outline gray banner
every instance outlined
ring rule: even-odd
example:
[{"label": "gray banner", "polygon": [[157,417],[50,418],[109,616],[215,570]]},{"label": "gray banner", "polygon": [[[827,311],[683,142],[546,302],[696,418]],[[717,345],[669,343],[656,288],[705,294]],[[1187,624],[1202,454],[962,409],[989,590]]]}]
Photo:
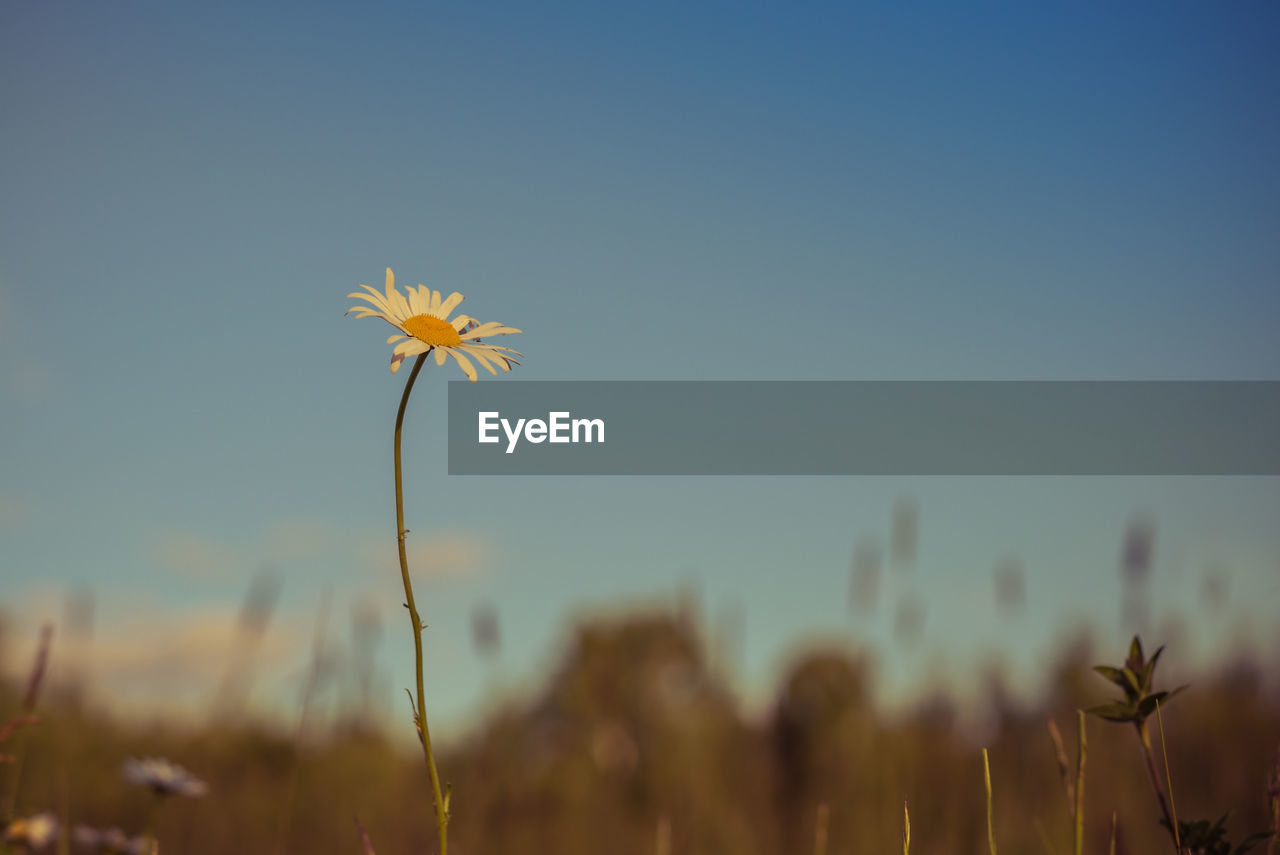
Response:
[{"label": "gray banner", "polygon": [[449,474],[470,475],[1280,475],[1280,381],[1181,382],[737,381],[449,382]]}]

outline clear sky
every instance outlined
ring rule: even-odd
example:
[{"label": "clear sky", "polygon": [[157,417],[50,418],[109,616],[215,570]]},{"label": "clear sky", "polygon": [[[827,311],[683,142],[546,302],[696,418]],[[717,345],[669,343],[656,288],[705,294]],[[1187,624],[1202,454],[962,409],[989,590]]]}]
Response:
[{"label": "clear sky", "polygon": [[[346,294],[394,269],[400,282],[465,293],[464,312],[520,327],[521,379],[1280,379],[1280,7],[1273,3],[895,4],[566,3],[548,4],[307,3],[21,2],[0,7],[0,601],[15,639],[30,640],[40,619],[63,620],[67,591],[92,592],[94,689],[115,704],[204,699],[229,656],[231,627],[255,572],[271,566],[282,582],[278,609],[261,651],[261,703],[287,703],[296,691],[324,591],[332,592],[330,636],[344,641],[351,609],[371,602],[387,624],[378,654],[387,696],[411,680],[411,650],[395,566],[389,439],[402,379],[389,374],[385,324],[345,318]],[[1125,527],[1136,514],[1156,523],[1156,609],[1192,610],[1206,569],[1230,579],[1226,612],[1190,621],[1187,657],[1221,649],[1242,630],[1273,639],[1280,600],[1280,479],[451,478],[445,475],[444,381],[461,377],[453,365],[428,370],[414,397],[406,443],[408,520],[428,641],[428,685],[444,727],[460,726],[496,685],[532,684],[560,649],[568,616],[697,591],[705,615],[743,614],[739,670],[747,694],[765,692],[793,646],[813,637],[872,640],[899,687],[979,659],[996,646],[1026,664],[1081,619],[1119,640],[1117,562]],[[891,508],[903,496],[921,507],[916,567],[890,575],[875,616],[850,614],[847,601],[854,541],[887,543]],[[996,620],[991,568],[1013,555],[1027,568],[1027,609],[1019,618]],[[469,615],[483,601],[497,609],[505,642],[498,664],[481,662],[469,645]],[[894,609],[921,603],[925,634],[910,652],[891,645]]]}]

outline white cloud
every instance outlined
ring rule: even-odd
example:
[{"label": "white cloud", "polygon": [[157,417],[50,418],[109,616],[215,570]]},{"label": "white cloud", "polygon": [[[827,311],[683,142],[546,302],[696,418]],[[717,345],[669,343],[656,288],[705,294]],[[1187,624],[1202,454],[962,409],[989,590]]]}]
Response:
[{"label": "white cloud", "polygon": [[164,569],[192,578],[211,578],[230,569],[240,569],[243,565],[236,550],[197,533],[182,531],[174,531],[158,536],[152,542],[148,551],[151,560]]},{"label": "white cloud", "polygon": [[[192,579],[208,579],[268,563],[290,564],[320,557],[345,563],[355,572],[370,571],[398,579],[399,564],[395,540],[391,535],[375,535],[367,529],[346,533],[339,527],[309,520],[290,520],[271,525],[254,541],[227,543],[193,531],[173,531],[160,534],[152,539],[147,551],[152,562],[160,568]],[[451,579],[470,578],[482,573],[490,558],[491,550],[482,538],[470,532],[449,531],[418,535],[410,532],[407,539],[408,559],[414,578]]]},{"label": "white cloud", "polygon": [[199,532],[187,530],[168,531],[152,536],[146,552],[151,561],[160,568],[192,579],[209,579],[269,563],[290,563],[329,554],[343,548],[332,527],[313,521],[295,520],[272,524],[256,539],[237,542],[221,540]]},{"label": "white cloud", "polygon": [[332,552],[339,542],[334,526],[311,520],[291,520],[273,524],[264,537],[264,545],[268,559],[276,561],[289,561],[300,560]]},{"label": "white cloud", "polygon": [[[197,680],[211,688],[225,670],[237,642],[239,606],[213,606],[175,613],[152,609],[139,620],[127,620],[102,633],[92,644],[91,665],[97,683],[164,690],[175,682]],[[282,667],[307,646],[304,635],[277,621],[266,633],[254,653],[259,665],[269,668]]]},{"label": "white cloud", "polygon": [[48,621],[55,627],[46,685],[80,682],[94,699],[116,710],[146,710],[153,713],[191,713],[211,710],[217,691],[236,664],[250,661],[253,671],[263,678],[257,694],[275,702],[277,689],[265,679],[299,669],[310,651],[314,619],[303,615],[276,615],[264,635],[251,641],[239,630],[240,605],[234,602],[176,609],[144,594],[129,596],[117,593],[94,599],[92,626],[66,626],[66,593],[51,589],[37,589],[16,601],[5,616],[9,625],[6,659],[0,666],[9,677],[25,679],[35,655],[40,626]]},{"label": "white cloud", "polygon": [[[490,550],[485,542],[475,535],[464,532],[447,532],[417,537],[410,532],[406,541],[407,558],[412,578],[451,579],[469,578],[481,574],[489,559]],[[398,552],[393,537],[366,540],[361,557],[361,566],[381,572],[398,574],[399,568]]]}]

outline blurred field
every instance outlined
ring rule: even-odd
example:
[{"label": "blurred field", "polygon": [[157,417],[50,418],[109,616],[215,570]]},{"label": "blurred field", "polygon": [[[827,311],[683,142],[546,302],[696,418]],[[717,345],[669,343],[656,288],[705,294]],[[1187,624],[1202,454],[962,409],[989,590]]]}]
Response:
[{"label": "blurred field", "polygon": [[[910,803],[913,853],[986,852],[986,820],[980,744],[960,727],[955,703],[943,694],[894,717],[878,711],[867,662],[853,649],[814,649],[795,660],[763,717],[749,718],[708,663],[702,628],[680,613],[648,612],[582,624],[547,684],[532,699],[497,710],[439,756],[442,774],[454,787],[451,850],[457,853],[652,853],[812,853],[818,805],[829,805],[828,853],[901,852],[903,801]],[[357,816],[380,855],[435,851],[428,785],[420,754],[394,748],[386,734],[353,721],[298,744],[292,732],[243,723],[191,728],[114,721],[54,686],[39,704],[41,722],[22,731],[24,761],[15,814],[51,809],[78,823],[142,830],[149,796],[120,780],[120,766],[128,756],[168,756],[209,782],[210,794],[203,799],[173,799],[156,825],[163,853],[360,852]],[[1228,810],[1231,840],[1271,826],[1268,790],[1280,741],[1280,700],[1253,659],[1243,659],[1192,678],[1192,687],[1163,710],[1178,817],[1215,819]],[[981,739],[990,750],[997,839],[1003,852],[1070,852],[1070,819],[1045,716],[1054,718],[1072,752],[1077,708],[1104,702],[1111,688],[1090,666],[1123,658],[1123,651],[1097,650],[1083,637],[1058,651],[1047,693],[1031,706],[1019,706],[994,668],[986,691],[996,726]],[[1169,851],[1132,728],[1089,717],[1085,852],[1106,852],[1112,812],[1119,817],[1118,853]],[[18,712],[25,686],[0,685],[0,721]],[[12,764],[0,767],[4,798],[12,796]]]}]

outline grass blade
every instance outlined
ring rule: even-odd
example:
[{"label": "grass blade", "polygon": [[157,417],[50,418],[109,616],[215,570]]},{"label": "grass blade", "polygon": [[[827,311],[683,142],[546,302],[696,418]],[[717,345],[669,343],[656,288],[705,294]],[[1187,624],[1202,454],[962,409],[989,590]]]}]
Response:
[{"label": "grass blade", "polygon": [[1077,710],[1078,742],[1078,750],[1074,794],[1075,798],[1073,807],[1074,827],[1074,855],[1083,855],[1084,825],[1084,809],[1085,769],[1087,753],[1086,724],[1086,713],[1082,710]]},{"label": "grass blade", "polygon": [[670,836],[671,832],[669,819],[665,816],[661,816],[658,821],[655,838],[655,855],[670,855]]},{"label": "grass blade", "polygon": [[997,849],[994,834],[993,801],[988,752],[985,747],[982,751],[984,770],[984,780],[987,808],[987,821],[988,843],[990,855],[997,855]]},{"label": "grass blade", "polygon": [[360,835],[363,855],[376,855],[376,854],[370,839],[364,827],[357,816],[353,818]]},{"label": "grass blade", "polygon": [[1182,851],[1172,784],[1166,748],[1162,716],[1159,700],[1157,698],[1156,703],[1157,719],[1160,731],[1162,754],[1165,768],[1169,799],[1175,843],[1178,854]]},{"label": "grass blade", "polygon": [[1070,764],[1060,732],[1052,716],[1046,714],[1046,724],[1054,747],[1060,775],[1066,794],[1069,814],[1074,818],[1074,806],[1075,800],[1073,786],[1070,776]]},{"label": "grass blade", "polygon": [[1037,815],[1034,819],[1034,826],[1044,849],[1047,855],[1056,855],[1056,851],[1048,834],[1043,824]]},{"label": "grass blade", "polygon": [[817,808],[815,821],[814,844],[814,855],[826,855],[828,839],[829,808],[827,802],[822,802]]}]

